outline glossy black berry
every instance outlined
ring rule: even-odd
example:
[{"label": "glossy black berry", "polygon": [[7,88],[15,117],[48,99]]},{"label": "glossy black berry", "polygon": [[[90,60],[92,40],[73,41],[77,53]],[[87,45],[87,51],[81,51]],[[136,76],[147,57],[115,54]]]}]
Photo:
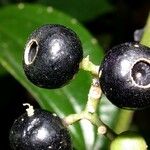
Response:
[{"label": "glossy black berry", "polygon": [[150,48],[147,47],[143,45],[136,43],[124,43],[119,45],[112,48],[106,55],[101,65],[100,70],[101,77],[100,78],[100,83],[102,90],[106,96],[112,103],[121,108],[134,109],[141,109],[150,106]]},{"label": "glossy black berry", "polygon": [[22,115],[17,119],[15,121],[11,128],[9,137],[11,146],[14,150],[72,150],[71,142],[71,138],[70,137],[69,132],[63,122],[58,116],[54,115],[47,111],[36,109],[35,108],[34,113],[34,114],[30,116],[26,113]]},{"label": "glossy black berry", "polygon": [[70,29],[65,27],[61,25],[44,25],[33,32],[29,38],[26,44],[25,49],[23,60],[23,67],[26,75],[29,80],[34,84],[40,87],[53,89],[61,87],[68,83],[74,76],[78,71],[79,69],[79,64],[81,61],[83,57],[83,52],[80,40],[75,32]]}]

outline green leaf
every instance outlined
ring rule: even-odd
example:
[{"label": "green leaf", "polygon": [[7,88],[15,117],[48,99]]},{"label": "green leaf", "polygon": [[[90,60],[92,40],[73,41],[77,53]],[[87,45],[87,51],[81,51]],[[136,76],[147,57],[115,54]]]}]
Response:
[{"label": "green leaf", "polygon": [[109,0],[93,0],[95,1],[87,0],[39,0],[37,1],[43,4],[49,5],[62,11],[81,21],[88,21],[93,19],[99,16],[109,12],[113,10],[113,9],[112,5],[107,1]]},{"label": "green leaf", "polygon": [[[22,58],[24,49],[24,45],[30,33],[35,29],[40,26],[44,24],[53,23],[57,23],[65,25],[73,29],[80,37],[83,44],[84,52],[84,56],[90,55],[90,58],[96,63],[100,63],[100,59],[103,55],[102,48],[99,47],[96,41],[82,26],[78,21],[71,18],[58,11],[55,10],[50,7],[43,7],[39,5],[28,5],[20,4],[16,6],[9,6],[4,8],[0,10],[0,21],[1,19],[0,28],[0,61],[3,66],[33,95],[42,108],[52,111],[56,112],[59,116],[63,117],[69,114],[81,111],[84,106],[86,102],[88,90],[90,85],[90,77],[85,71],[81,71],[77,74],[75,79],[67,86],[63,88],[56,90],[49,90],[41,89],[31,84],[26,78],[23,71],[22,64]],[[71,130],[73,138],[74,145],[78,147],[78,149],[85,149],[84,139],[80,125],[78,123],[72,126],[71,125]]]},{"label": "green leaf", "polygon": [[4,69],[4,67],[0,65],[0,77],[6,75],[7,73],[6,69]]}]

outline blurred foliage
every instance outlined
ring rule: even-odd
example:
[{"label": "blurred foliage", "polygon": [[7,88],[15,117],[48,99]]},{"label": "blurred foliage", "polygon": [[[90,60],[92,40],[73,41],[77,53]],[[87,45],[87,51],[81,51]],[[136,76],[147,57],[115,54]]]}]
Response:
[{"label": "blurred foliage", "polygon": [[95,18],[100,15],[102,15],[106,13],[111,12],[113,9],[112,5],[106,0],[94,0],[94,2],[90,0],[79,0],[81,1],[73,0],[30,0],[32,1],[26,0],[22,1],[14,0],[1,0],[1,5],[6,5],[10,3],[25,2],[32,2],[42,4],[48,6],[55,7],[53,8],[58,9],[68,14],[74,18],[78,19],[80,21],[87,21]]}]

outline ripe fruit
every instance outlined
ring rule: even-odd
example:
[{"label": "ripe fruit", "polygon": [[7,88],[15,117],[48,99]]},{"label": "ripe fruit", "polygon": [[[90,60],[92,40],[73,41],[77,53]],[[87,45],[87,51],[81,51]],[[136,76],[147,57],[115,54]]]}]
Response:
[{"label": "ripe fruit", "polygon": [[121,108],[134,109],[139,109],[144,108],[150,106],[150,48],[147,47],[143,45],[135,43],[124,43],[119,45],[112,48],[106,55],[103,62],[102,63],[100,69],[100,83],[102,90],[108,99],[115,105]]},{"label": "ripe fruit", "polygon": [[63,122],[58,116],[54,115],[47,111],[38,109],[33,110],[33,114],[25,113],[22,115],[17,119],[15,121],[11,128],[9,137],[11,146],[14,150],[72,150],[71,141],[71,139],[68,131],[66,127],[63,123]]},{"label": "ripe fruit", "polygon": [[23,60],[23,67],[26,75],[29,80],[34,84],[40,87],[53,89],[61,87],[68,83],[79,69],[79,64],[83,57],[83,52],[82,48],[81,43],[75,32],[70,29],[65,27],[61,25],[44,25],[33,32],[30,36],[26,44],[25,49]]},{"label": "ripe fruit", "polygon": [[147,145],[145,139],[137,133],[129,131],[126,131],[120,134],[112,141],[110,146],[110,150],[147,150]]}]

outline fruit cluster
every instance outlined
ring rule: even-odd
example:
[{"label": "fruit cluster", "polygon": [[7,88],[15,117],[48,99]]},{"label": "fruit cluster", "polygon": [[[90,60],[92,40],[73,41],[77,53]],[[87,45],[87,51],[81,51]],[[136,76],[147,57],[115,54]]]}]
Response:
[{"label": "fruit cluster", "polygon": [[[62,87],[67,84],[72,80],[79,69],[79,65],[83,59],[83,51],[81,42],[76,33],[67,27],[60,25],[44,25],[33,32],[30,36],[26,44],[23,60],[23,68],[28,79],[34,84],[42,88],[54,89]],[[124,43],[114,47],[107,52],[99,68],[99,71],[96,76],[99,77],[99,85],[105,95],[112,103],[118,107],[128,109],[141,109],[150,106],[150,48],[135,42],[128,43]],[[31,116],[28,112],[24,114],[15,121],[10,132],[10,141],[11,145],[14,150],[42,150],[71,150],[72,148],[71,139],[67,127],[62,119],[44,110],[34,110]]]},{"label": "fruit cluster", "polygon": [[[83,52],[81,42],[75,32],[68,28],[64,26],[54,24],[56,25],[45,25],[39,28],[32,33],[29,38],[26,44],[25,49],[23,60],[23,65],[24,71],[28,79],[34,84],[42,88],[54,89],[59,88],[67,84],[74,76],[78,72],[80,63],[83,57]],[[32,115],[28,111],[17,119],[15,121],[11,128],[9,137],[11,146],[14,150],[72,150],[71,139],[65,123],[62,119],[44,110],[38,110],[32,110]]]}]

